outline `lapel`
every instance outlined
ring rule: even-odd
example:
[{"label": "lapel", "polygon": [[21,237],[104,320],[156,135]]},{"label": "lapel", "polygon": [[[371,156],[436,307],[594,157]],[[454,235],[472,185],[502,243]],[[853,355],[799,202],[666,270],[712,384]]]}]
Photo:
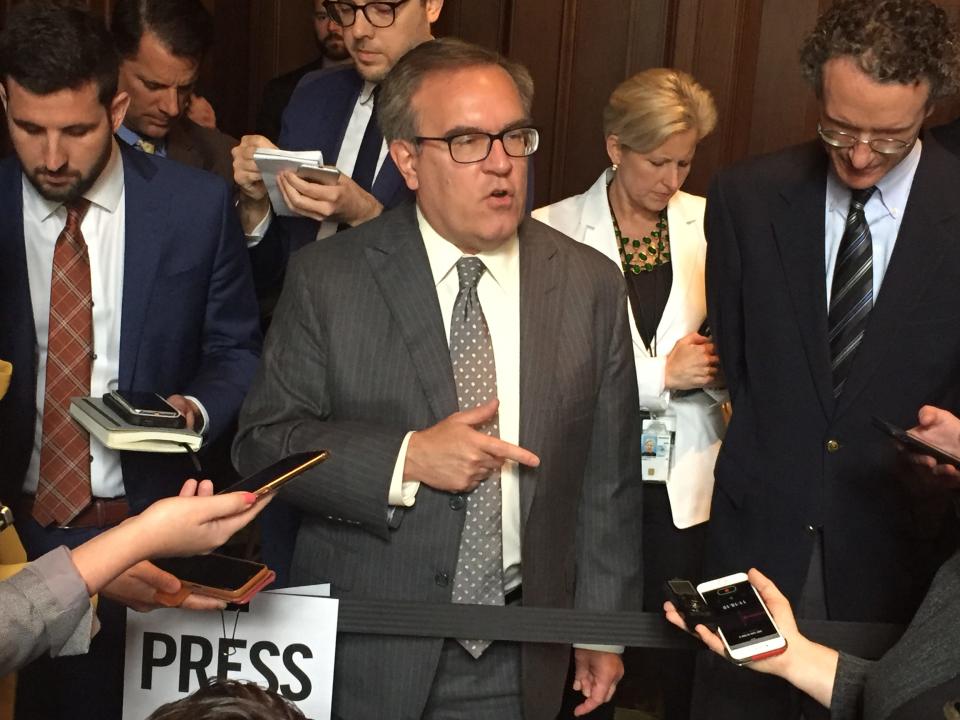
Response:
[{"label": "lapel", "polygon": [[[678,191],[670,200],[667,208],[670,254],[673,276],[671,287],[657,330],[657,347],[668,352],[679,338],[687,333],[687,318],[691,311],[704,306],[702,283],[693,282],[703,241],[702,231],[698,226],[698,219],[702,224],[702,212],[698,214],[691,212],[686,200],[690,196]],[[700,292],[700,298],[689,297],[695,290]]]},{"label": "lapel", "polygon": [[359,97],[363,87],[363,79],[356,71],[351,69],[349,76],[347,90],[341,97],[343,104],[342,109],[335,108],[331,102],[327,112],[330,118],[336,118],[340,121],[337,133],[333,138],[335,145],[332,153],[333,157],[329,159],[326,156],[326,144],[323,140],[324,131],[322,123],[318,125],[318,145],[324,152],[324,164],[336,165],[348,125],[353,113],[353,109]]},{"label": "lapel", "polygon": [[[527,217],[519,227],[520,271],[520,414],[519,445],[540,452],[548,446],[547,440],[558,411],[558,395],[551,370],[556,367],[557,363],[561,305],[558,291],[564,268],[555,240],[541,225]],[[525,527],[537,489],[536,473],[521,465],[520,474],[521,527]]]},{"label": "lapel", "polygon": [[378,234],[364,251],[368,263],[382,295],[397,325],[421,383],[436,422],[459,410],[446,335],[430,265],[416,219],[416,206],[411,204],[395,212],[396,223],[379,223]]},{"label": "lapel", "polygon": [[780,206],[772,212],[773,232],[783,266],[787,289],[792,301],[810,371],[825,417],[830,418],[833,414],[834,404],[827,327],[824,232],[827,156],[819,147],[811,143],[797,168],[792,182],[788,181],[780,190]]},{"label": "lapel", "polygon": [[148,156],[118,141],[123,160],[125,219],[123,285],[122,295],[119,388],[134,389],[134,375],[143,328],[149,322],[156,324],[164,322],[162,318],[147,318],[147,311],[159,263],[169,239],[162,231],[168,224],[170,188],[163,188],[155,178],[158,171],[157,164]]},{"label": "lapel", "polygon": [[[612,170],[608,168],[584,195],[584,202],[580,218],[580,225],[572,237],[581,239],[581,241],[599,251],[619,268],[623,268],[615,234],[607,192],[607,186],[612,179]],[[628,302],[628,313],[631,336],[635,354],[649,357],[649,353],[641,339]]]},{"label": "lapel", "polygon": [[167,158],[192,167],[201,168],[207,170],[211,169],[204,163],[204,158],[195,146],[192,135],[188,131],[186,123],[190,121],[183,117],[181,120],[173,124],[166,139],[167,151]]},{"label": "lapel", "polygon": [[0,290],[4,299],[4,309],[0,324],[3,331],[0,341],[0,358],[15,363],[14,380],[17,375],[17,365],[21,366],[20,377],[37,377],[34,371],[36,342],[35,328],[26,259],[25,242],[23,227],[23,197],[20,165],[15,157],[10,157],[0,167],[0,202],[6,210],[0,216]]},{"label": "lapel", "polygon": [[852,405],[882,361],[899,342],[899,325],[910,317],[915,298],[926,284],[917,280],[934,278],[944,250],[956,241],[956,217],[959,211],[954,195],[960,184],[960,173],[942,148],[929,138],[924,138],[920,163],[916,171],[898,236],[874,307],[870,315],[863,341],[857,351],[837,407],[838,416]]}]

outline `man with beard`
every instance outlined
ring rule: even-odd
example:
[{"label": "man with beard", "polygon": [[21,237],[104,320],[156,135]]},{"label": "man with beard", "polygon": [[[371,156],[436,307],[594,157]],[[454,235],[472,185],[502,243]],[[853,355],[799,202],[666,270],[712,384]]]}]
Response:
[{"label": "man with beard", "polygon": [[[188,425],[212,441],[232,424],[258,363],[260,339],[249,263],[226,184],[214,175],[145,154],[113,139],[129,103],[127,93],[117,91],[118,59],[105,27],[90,13],[52,1],[19,4],[0,37],[0,88],[15,156],[0,163],[0,298],[0,355],[14,364],[12,383],[0,409],[2,432],[0,494],[12,499],[19,533],[32,559],[60,545],[74,547],[159,498],[175,494],[184,477],[195,472],[185,455],[115,452],[91,438],[68,416],[71,396],[101,395],[114,388],[158,393],[185,415]],[[103,631],[92,644],[93,658],[57,661],[58,665],[21,676],[19,717],[119,717],[122,679],[122,614],[102,601]],[[142,586],[144,602],[152,603],[155,577]]]},{"label": "man with beard", "polygon": [[302,0],[310,5],[315,35],[320,56],[316,59],[268,82],[264,89],[256,126],[256,132],[276,143],[280,135],[282,115],[295,89],[304,76],[314,71],[350,62],[350,56],[345,46],[342,29],[331,17],[324,5],[324,0]]},{"label": "man with beard", "polygon": [[[301,217],[274,218],[265,186],[252,156],[258,147],[275,147],[267,138],[257,135],[243,137],[240,146],[234,149],[234,179],[241,192],[238,208],[249,244],[257,244],[255,270],[260,298],[266,307],[275,302],[290,253],[314,240],[331,236],[341,227],[358,225],[413,197],[387,151],[374,115],[376,88],[399,59],[411,49],[431,38],[430,26],[439,16],[444,0],[407,0],[397,3],[324,2],[324,6],[342,29],[345,44],[355,65],[314,73],[301,80],[285,112],[279,146],[288,150],[321,150],[326,165],[336,165],[341,172],[339,183],[333,186],[309,182],[292,173],[281,173],[278,184],[287,202]],[[286,582],[299,517],[284,504],[275,502],[261,517],[264,559],[277,573],[279,585]]]}]

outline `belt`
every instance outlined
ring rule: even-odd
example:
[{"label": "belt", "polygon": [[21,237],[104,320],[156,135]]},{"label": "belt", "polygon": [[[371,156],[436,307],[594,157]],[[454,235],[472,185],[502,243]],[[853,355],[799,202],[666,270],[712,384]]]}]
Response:
[{"label": "belt", "polygon": [[[130,507],[125,497],[118,498],[93,498],[91,503],[65,525],[61,526],[53,526],[59,529],[72,529],[105,528],[119,523],[131,515]],[[24,517],[32,517],[35,500],[35,495],[22,495],[14,507],[15,516]]]}]

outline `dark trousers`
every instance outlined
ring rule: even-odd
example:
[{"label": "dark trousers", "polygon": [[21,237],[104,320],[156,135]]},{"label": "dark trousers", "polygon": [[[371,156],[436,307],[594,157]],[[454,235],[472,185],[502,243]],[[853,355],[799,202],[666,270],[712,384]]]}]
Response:
[{"label": "dark trousers", "polygon": [[[124,655],[125,607],[101,597],[98,604],[97,614],[101,624],[100,630],[91,643],[89,652],[84,655],[58,658],[40,657],[18,674],[15,719],[21,720],[120,720],[122,713],[123,662]],[[45,529],[28,517],[19,517],[16,523],[18,533],[30,559],[34,559],[61,545],[74,548],[103,531],[98,529],[79,529],[73,530]]]},{"label": "dark trousers", "polygon": [[[702,580],[700,571],[707,525],[703,523],[684,529],[678,529],[673,522],[666,485],[658,483],[644,483],[643,548],[644,574],[644,612],[661,612],[666,597],[664,587],[667,580],[676,578],[687,579],[696,584]],[[686,720],[689,716],[696,652],[688,649],[654,649],[628,648],[626,659],[628,670],[642,685],[660,695],[663,719],[668,720]]]}]

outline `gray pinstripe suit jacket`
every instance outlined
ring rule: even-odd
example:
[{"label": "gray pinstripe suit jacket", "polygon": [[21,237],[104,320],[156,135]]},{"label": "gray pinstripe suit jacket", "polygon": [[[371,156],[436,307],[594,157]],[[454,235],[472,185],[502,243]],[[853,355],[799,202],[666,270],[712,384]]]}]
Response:
[{"label": "gray pinstripe suit jacket", "polygon": [[[336,596],[449,603],[464,513],[450,505],[451,496],[424,485],[397,529],[388,527],[386,509],[390,478],[405,432],[430,426],[459,409],[438,299],[412,204],[297,253],[292,260],[255,383],[241,413],[234,460],[245,474],[294,451],[329,448],[330,460],[284,490],[284,497],[305,512],[294,558],[294,584],[330,581]],[[641,600],[640,543],[641,502],[638,401],[623,279],[616,266],[597,252],[529,218],[520,226],[521,320],[520,443],[540,456],[541,466],[520,471],[524,605],[605,609],[639,609]],[[342,718],[418,718],[426,702],[443,640],[346,635],[338,637],[333,713]],[[568,647],[526,644],[522,652],[525,719],[553,718],[558,710],[569,654]]]}]

